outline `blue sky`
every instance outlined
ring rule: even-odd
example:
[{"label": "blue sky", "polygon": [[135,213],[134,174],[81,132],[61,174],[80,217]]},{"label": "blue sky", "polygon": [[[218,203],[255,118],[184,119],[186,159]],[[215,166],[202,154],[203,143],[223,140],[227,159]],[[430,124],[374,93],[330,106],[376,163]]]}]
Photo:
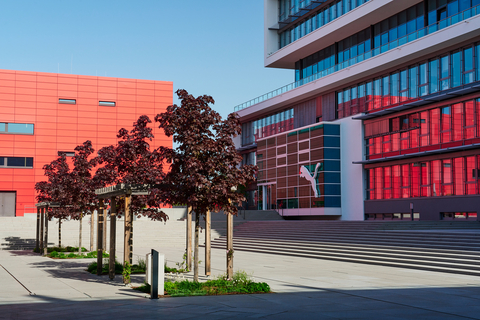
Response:
[{"label": "blue sky", "polygon": [[0,0],[0,68],[4,69],[145,79],[173,81],[174,89],[185,89],[195,96],[206,94],[213,96],[217,103],[212,107],[224,117],[233,110],[234,106],[294,81],[293,71],[263,68],[263,0],[209,0],[205,1],[191,0],[144,0],[130,1],[114,0],[78,1],[20,0],[14,1]]}]

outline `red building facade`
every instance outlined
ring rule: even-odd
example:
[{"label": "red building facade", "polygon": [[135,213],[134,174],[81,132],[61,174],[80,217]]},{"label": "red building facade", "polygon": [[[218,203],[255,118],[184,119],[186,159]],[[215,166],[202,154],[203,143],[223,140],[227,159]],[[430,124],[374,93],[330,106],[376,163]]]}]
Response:
[{"label": "red building facade", "polygon": [[[152,119],[157,114],[166,111],[167,106],[173,103],[173,82],[45,73],[4,70],[0,70],[0,201],[3,205],[0,211],[0,216],[22,216],[26,213],[34,213],[35,195],[34,184],[45,179],[42,167],[57,157],[60,152],[65,152],[67,156],[74,152],[75,147],[87,140],[91,140],[95,150],[117,143],[116,134],[121,127],[131,130],[134,121],[141,115],[147,115]],[[164,135],[162,130],[152,125],[155,138],[150,147],[172,146],[172,140]]]}]

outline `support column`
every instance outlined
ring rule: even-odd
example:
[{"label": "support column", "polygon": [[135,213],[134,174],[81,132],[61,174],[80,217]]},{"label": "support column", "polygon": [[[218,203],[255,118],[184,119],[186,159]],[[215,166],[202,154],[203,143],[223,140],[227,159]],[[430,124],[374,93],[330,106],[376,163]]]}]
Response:
[{"label": "support column", "polygon": [[186,267],[188,270],[192,270],[192,207],[188,207],[187,210],[187,217],[186,240],[187,244],[186,245]]},{"label": "support column", "polygon": [[103,226],[104,224],[103,233],[103,243],[102,241],[103,246],[102,247],[104,253],[107,249],[107,223],[108,211],[105,204],[104,208],[104,212],[103,217],[104,221]]},{"label": "support column", "polygon": [[103,235],[103,227],[104,229],[103,223],[104,201],[103,199],[99,199],[98,215],[97,230],[97,274],[99,277],[102,273],[103,269],[102,261]]},{"label": "support column", "polygon": [[43,206],[40,210],[41,219],[40,226],[40,253],[43,252],[44,244],[44,238],[43,240],[44,234],[44,209]]},{"label": "support column", "polygon": [[36,230],[36,241],[35,252],[39,252],[39,242],[40,224],[40,207],[37,207],[37,213]]},{"label": "support column", "polygon": [[59,247],[62,247],[61,238],[61,232],[62,224],[62,220],[63,219],[59,218],[59,227],[58,231]]},{"label": "support column", "polygon": [[111,200],[110,223],[110,244],[109,271],[109,277],[112,281],[115,277],[115,261],[116,247],[115,249],[116,243],[116,201],[115,197],[112,197]]},{"label": "support column", "polygon": [[211,273],[211,212],[207,210],[205,218],[205,275],[210,277]]},{"label": "support column", "polygon": [[43,254],[45,257],[48,253],[48,207],[46,207],[45,209],[44,207],[45,217],[45,235],[44,246],[44,250]]},{"label": "support column", "polygon": [[233,276],[233,252],[234,254],[233,245],[233,217],[231,213],[227,213],[227,278],[232,280]]},{"label": "support column", "polygon": [[94,249],[94,219],[95,211],[97,210],[95,210],[91,212],[90,231],[90,251],[93,251]]},{"label": "support column", "polygon": [[131,201],[131,195],[125,195],[125,221],[124,244],[124,267],[126,262],[132,264],[132,260],[133,232],[133,222],[130,205]]}]

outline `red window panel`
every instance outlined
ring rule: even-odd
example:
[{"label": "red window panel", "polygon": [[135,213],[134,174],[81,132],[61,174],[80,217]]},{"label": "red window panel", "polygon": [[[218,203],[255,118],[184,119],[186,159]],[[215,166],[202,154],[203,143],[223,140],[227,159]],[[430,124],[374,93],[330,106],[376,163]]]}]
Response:
[{"label": "red window panel", "polygon": [[431,191],[430,182],[431,178],[430,169],[430,162],[422,162],[421,164],[420,162],[421,178],[421,183],[420,181],[421,187],[421,191],[420,196],[425,197],[430,197],[431,195]]},{"label": "red window panel", "polygon": [[450,142],[451,140],[451,124],[452,120],[451,113],[451,108],[452,107],[449,106],[441,108],[441,142],[443,143]]},{"label": "red window panel", "polygon": [[475,157],[476,156],[465,157],[466,168],[465,173],[466,184],[465,189],[465,193],[469,195],[473,194],[477,194],[477,185],[478,173],[476,168]]},{"label": "red window panel", "polygon": [[400,194],[401,182],[401,172],[400,167],[399,165],[395,165],[393,166],[392,167],[392,182],[393,198],[400,198],[401,192]]},{"label": "red window panel", "polygon": [[464,189],[465,183],[464,164],[464,160],[463,156],[458,158],[454,158],[453,161],[454,166],[453,171],[454,177],[455,195],[463,195],[465,194]]},{"label": "red window panel", "polygon": [[430,143],[431,145],[435,145],[440,143],[440,111],[439,107],[434,109],[430,110]]},{"label": "red window panel", "polygon": [[392,196],[392,190],[391,186],[392,184],[392,180],[391,167],[384,167],[384,193],[383,198],[386,199],[390,199]]},{"label": "red window panel", "polygon": [[411,187],[412,185],[411,192],[411,197],[419,197],[420,176],[420,166],[421,164],[417,162],[410,164],[411,174]]},{"label": "red window panel", "polygon": [[404,198],[409,198],[410,196],[410,165],[408,164],[403,164],[405,165],[401,165],[401,179],[402,183],[401,188],[401,197]]},{"label": "red window panel", "polygon": [[375,199],[382,199],[383,185],[383,168],[381,167],[377,168],[375,168]]},{"label": "red window panel", "polygon": [[453,179],[452,176],[452,163],[451,159],[444,159],[446,160],[442,160],[442,195],[445,196],[449,196],[453,195],[452,184]]},{"label": "red window panel", "polygon": [[475,107],[474,101],[473,100],[471,101],[467,101],[464,106],[465,110],[464,114],[465,118],[464,127],[465,125],[464,134],[464,138],[466,139],[470,139],[475,138]]},{"label": "red window panel", "polygon": [[420,120],[419,118],[420,124],[420,133],[419,142],[420,146],[425,146],[429,145],[429,111],[425,111],[420,113]]},{"label": "red window panel", "polygon": [[459,141],[463,139],[463,103],[459,103],[452,106],[453,119],[453,123],[452,125],[453,129],[452,136],[452,141]]},{"label": "red window panel", "polygon": [[441,194],[441,160],[435,160],[433,161],[432,162],[432,188],[433,196],[440,196]]}]

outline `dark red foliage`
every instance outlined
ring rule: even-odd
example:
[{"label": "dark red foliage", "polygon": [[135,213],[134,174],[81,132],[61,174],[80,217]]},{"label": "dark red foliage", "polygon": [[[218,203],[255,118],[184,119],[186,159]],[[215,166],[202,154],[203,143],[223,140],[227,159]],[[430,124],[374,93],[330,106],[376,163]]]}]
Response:
[{"label": "dark red foliage", "polygon": [[[163,181],[165,174],[163,171],[163,161],[160,154],[157,150],[151,150],[148,141],[152,141],[154,137],[152,129],[147,126],[151,121],[148,116],[142,115],[134,124],[133,128],[130,132],[123,128],[119,130],[117,136],[119,139],[118,145],[105,147],[98,151],[98,161],[102,166],[97,170],[94,181],[98,181],[98,185],[105,186],[123,183],[128,184],[147,184],[151,186],[159,186]],[[131,208],[135,214],[146,216],[154,220],[161,220],[165,221],[169,218],[163,212],[158,209],[162,202],[161,193],[158,188],[152,188],[149,196],[133,196],[132,201]],[[119,207],[117,212],[120,214],[123,209],[124,202],[117,200]]]},{"label": "dark red foliage", "polygon": [[173,204],[185,204],[192,207],[195,212],[204,214],[208,211],[215,211],[223,210],[228,213],[237,214],[237,204],[244,200],[244,195],[231,189],[240,185],[246,185],[254,179],[254,174],[257,168],[251,165],[239,167],[242,158],[237,152],[232,138],[241,133],[241,127],[236,115],[232,113],[225,120],[208,105],[214,103],[213,97],[205,95],[195,98],[184,90],[178,90],[176,93],[181,100],[181,106],[174,105],[167,107],[167,112],[157,115],[155,119],[168,137],[173,136],[173,141],[179,144],[177,150],[161,146],[158,151],[167,161],[170,165],[170,169],[163,183],[169,187],[162,192],[166,202]]}]

